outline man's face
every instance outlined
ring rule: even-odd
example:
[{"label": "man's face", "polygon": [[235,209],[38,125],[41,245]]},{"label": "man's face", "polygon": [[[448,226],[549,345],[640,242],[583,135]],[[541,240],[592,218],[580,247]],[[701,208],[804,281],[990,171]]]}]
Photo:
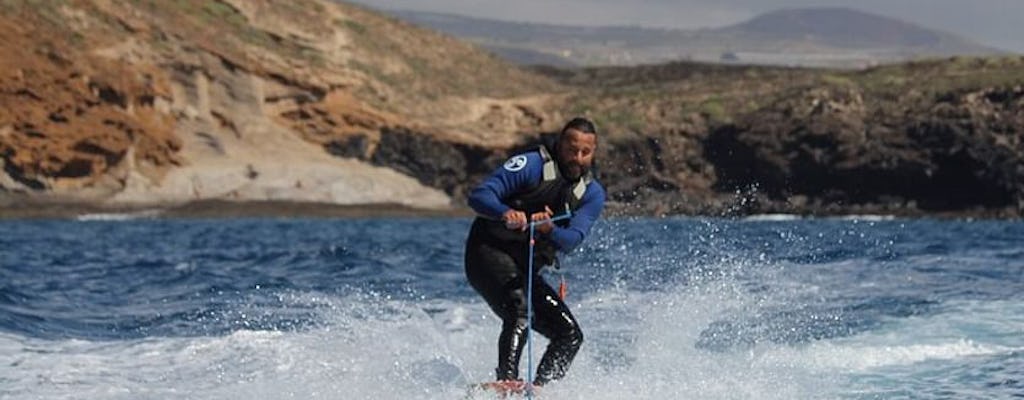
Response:
[{"label": "man's face", "polygon": [[592,165],[597,143],[596,134],[585,133],[575,129],[570,129],[560,136],[558,151],[558,159],[563,173],[568,178],[572,180],[577,179],[585,173]]}]

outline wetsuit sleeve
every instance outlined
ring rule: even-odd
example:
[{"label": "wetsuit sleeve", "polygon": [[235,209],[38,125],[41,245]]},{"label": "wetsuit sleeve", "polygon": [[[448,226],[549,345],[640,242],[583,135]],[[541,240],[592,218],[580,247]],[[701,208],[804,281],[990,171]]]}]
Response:
[{"label": "wetsuit sleeve", "polygon": [[500,220],[503,214],[511,208],[504,203],[505,199],[514,194],[532,187],[538,183],[542,175],[543,164],[539,153],[532,152],[526,154],[514,156],[507,161],[480,184],[471,191],[468,197],[468,205],[478,214],[485,217]]},{"label": "wetsuit sleeve", "polygon": [[549,239],[563,252],[569,252],[579,245],[589,233],[592,226],[597,220],[603,210],[606,196],[604,188],[595,180],[590,183],[579,207],[571,218],[568,227],[563,227],[556,226],[548,235]]}]

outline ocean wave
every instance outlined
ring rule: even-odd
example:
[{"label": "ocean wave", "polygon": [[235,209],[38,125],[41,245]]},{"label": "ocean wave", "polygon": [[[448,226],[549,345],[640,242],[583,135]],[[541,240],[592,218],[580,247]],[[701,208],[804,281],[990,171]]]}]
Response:
[{"label": "ocean wave", "polygon": [[800,215],[790,214],[758,214],[744,217],[743,220],[753,222],[776,222],[795,221],[803,219],[804,217]]},{"label": "ocean wave", "polygon": [[82,214],[75,217],[75,220],[80,221],[129,221],[141,219],[150,219],[159,217],[162,214],[163,210],[155,209],[150,210],[144,210],[131,212],[115,213],[92,213]]}]

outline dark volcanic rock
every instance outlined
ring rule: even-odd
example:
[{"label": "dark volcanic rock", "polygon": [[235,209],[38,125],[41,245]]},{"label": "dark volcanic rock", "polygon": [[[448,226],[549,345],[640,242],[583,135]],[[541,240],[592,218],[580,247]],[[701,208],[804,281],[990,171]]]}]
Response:
[{"label": "dark volcanic rock", "polygon": [[659,137],[639,136],[610,140],[600,145],[598,157],[598,175],[606,187],[610,201],[629,206],[623,212],[660,215],[667,214],[703,214],[708,212],[709,204],[713,200],[709,190],[713,182],[713,176],[701,154],[701,141],[703,132],[675,131]]},{"label": "dark volcanic rock", "polygon": [[389,167],[414,177],[420,182],[435,188],[439,188],[460,201],[465,198],[468,190],[486,174],[490,172],[504,160],[505,152],[497,149],[451,142],[403,128],[383,128],[380,132],[380,140],[372,154],[367,154],[366,158],[374,164]]},{"label": "dark volcanic rock", "polygon": [[[757,213],[948,215],[995,217],[1019,217],[1024,210],[1024,91],[1021,87],[958,91],[907,101],[881,102],[852,87],[813,86],[786,93],[773,102],[732,122],[711,127],[701,124],[647,134],[604,135],[598,149],[596,170],[609,195],[609,212],[617,214],[663,215],[668,214],[713,215],[745,215]],[[411,175],[428,185],[444,189],[462,204],[467,192],[508,156],[554,138],[554,132],[537,136],[509,149],[488,148],[450,142],[406,129],[382,129],[379,142],[371,153],[358,139],[339,146],[338,154],[350,153]]]},{"label": "dark volcanic rock", "polygon": [[540,138],[529,139],[525,142],[510,149],[490,147],[454,142],[403,127],[384,127],[379,130],[377,138],[371,138],[369,134],[352,135],[340,140],[331,141],[323,145],[326,151],[336,156],[363,160],[379,166],[390,168],[413,177],[423,184],[440,189],[451,195],[456,204],[464,204],[469,191],[486,176],[500,166],[510,155],[535,146],[541,142]]},{"label": "dark volcanic rock", "polygon": [[739,122],[717,128],[704,143],[707,160],[714,165],[718,175],[715,190],[727,191],[756,186],[767,198],[766,211],[802,210],[793,198],[807,199],[811,208],[802,211],[816,212],[831,205],[847,208],[865,207],[884,211],[1019,214],[1024,197],[1024,173],[1021,141],[1024,134],[1024,92],[1017,87],[949,93],[905,109],[887,109],[882,106],[866,107],[861,93],[854,89],[812,89],[802,95],[788,96],[783,100],[746,116]]}]

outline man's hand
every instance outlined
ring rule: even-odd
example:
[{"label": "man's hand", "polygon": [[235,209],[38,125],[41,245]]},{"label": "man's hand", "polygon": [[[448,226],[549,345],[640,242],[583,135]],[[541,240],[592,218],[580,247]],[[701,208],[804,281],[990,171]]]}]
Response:
[{"label": "man's hand", "polygon": [[510,209],[502,215],[502,219],[507,229],[514,230],[518,230],[523,231],[528,227],[526,214],[522,211]]},{"label": "man's hand", "polygon": [[540,233],[545,234],[549,233],[554,228],[554,224],[550,220],[553,216],[553,211],[547,206],[545,206],[545,211],[541,212],[534,213],[531,217],[531,221],[547,221],[535,226],[536,231]]}]

